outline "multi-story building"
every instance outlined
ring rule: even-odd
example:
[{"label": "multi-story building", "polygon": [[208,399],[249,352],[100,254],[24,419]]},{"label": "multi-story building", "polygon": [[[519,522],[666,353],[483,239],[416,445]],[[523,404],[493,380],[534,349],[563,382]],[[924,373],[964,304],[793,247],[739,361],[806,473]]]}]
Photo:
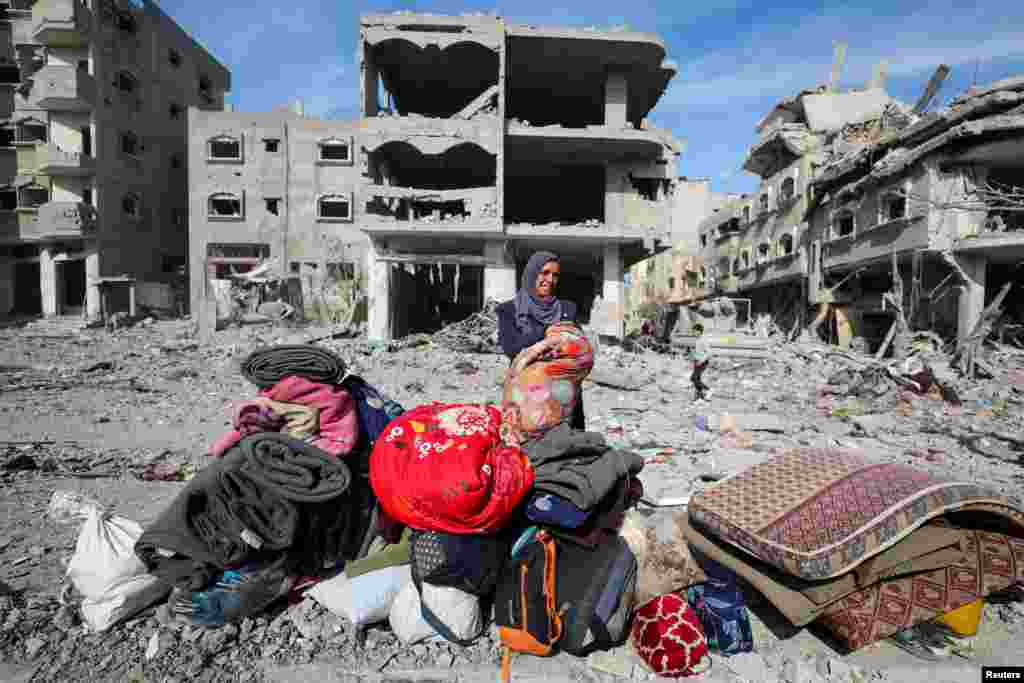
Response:
[{"label": "multi-story building", "polygon": [[[896,101],[878,87],[842,93],[820,88],[780,102],[758,127],[762,138],[749,150],[745,167],[763,178],[759,192],[733,202],[704,221],[699,231],[713,292],[752,298],[753,314],[770,313],[784,321],[785,330],[794,322],[810,323],[813,305],[841,344],[862,336],[870,347],[881,342],[893,320],[894,263],[905,298],[898,304],[911,326],[964,336],[973,328],[986,302],[1002,283],[1021,276],[1015,268],[1024,256],[1024,236],[1014,195],[1024,187],[1024,168],[1015,152],[1024,140],[1024,78],[1014,78],[968,92],[944,109],[923,115]],[[1008,306],[1019,308],[1019,287]]]},{"label": "multi-story building", "polygon": [[[314,131],[307,147],[289,147],[285,184],[305,183],[300,192],[274,190],[293,201],[285,240],[275,228],[258,242],[285,273],[307,256],[324,258],[323,240],[355,241],[355,230],[365,235],[369,337],[377,340],[437,328],[454,309],[465,311],[514,296],[518,272],[534,249],[555,249],[564,261],[561,294],[578,302],[583,318],[606,333],[622,335],[624,269],[670,238],[678,143],[667,133],[648,126],[645,119],[676,71],[659,37],[641,33],[516,26],[490,15],[443,16],[400,13],[360,18],[361,120],[349,123],[288,122]],[[248,123],[263,119],[196,113],[195,136],[213,135],[218,125],[249,153],[228,171],[215,160],[193,156],[193,174],[203,177],[202,194],[259,185],[269,158]],[[255,243],[262,217],[261,197],[249,202],[251,215],[228,222],[209,216],[208,197],[193,196],[193,265],[205,273],[210,251],[199,244]],[[333,136],[349,146],[348,166],[322,162],[316,149]],[[324,220],[323,197],[348,198],[347,218]]]},{"label": "multi-story building", "polygon": [[[0,140],[0,316],[12,312],[51,315],[83,312],[94,318],[100,313],[100,284],[107,278],[125,277],[139,281],[167,281],[187,265],[187,206],[186,112],[189,106],[223,110],[230,73],[150,0],[12,0],[0,4],[0,115],[4,120]],[[127,307],[127,292],[118,289],[110,298],[111,307]]]},{"label": "multi-story building", "polygon": [[706,275],[702,250],[699,244],[699,227],[706,217],[713,214],[736,196],[730,194],[710,192],[711,180],[706,178],[688,178],[684,176],[679,179],[675,190],[672,241],[671,248],[633,264],[628,271],[626,292],[628,309],[627,318],[636,320],[648,304],[686,305],[702,299],[705,295],[704,282]]}]

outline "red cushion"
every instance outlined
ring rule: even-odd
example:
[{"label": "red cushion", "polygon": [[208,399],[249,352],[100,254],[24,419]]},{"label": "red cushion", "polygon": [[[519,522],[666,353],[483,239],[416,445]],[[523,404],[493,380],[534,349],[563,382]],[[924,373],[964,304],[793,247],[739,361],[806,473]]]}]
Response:
[{"label": "red cushion", "polygon": [[499,438],[501,415],[497,408],[487,405],[445,404],[435,403],[410,410],[391,422],[375,443],[370,460],[370,482],[386,515],[412,528],[458,534],[489,533],[499,530],[532,487],[534,475],[528,459],[521,449],[504,445]]},{"label": "red cushion", "polygon": [[706,671],[710,664],[706,639],[700,621],[684,597],[669,593],[655,598],[647,602],[636,611],[632,632],[632,639],[635,650],[651,670],[660,676],[676,678],[694,675]]}]

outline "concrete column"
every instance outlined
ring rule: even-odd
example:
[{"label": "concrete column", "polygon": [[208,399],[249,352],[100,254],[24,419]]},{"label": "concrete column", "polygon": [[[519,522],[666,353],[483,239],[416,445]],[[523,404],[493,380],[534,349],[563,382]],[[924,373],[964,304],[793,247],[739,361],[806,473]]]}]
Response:
[{"label": "concrete column", "polygon": [[604,124],[613,127],[626,127],[627,123],[628,80],[626,71],[616,70],[610,70],[606,75]]},{"label": "concrete column", "polygon": [[970,281],[961,287],[958,302],[958,339],[962,340],[969,335],[980,318],[985,306],[985,301],[987,258],[980,256],[958,256],[957,260]]},{"label": "concrete column", "polygon": [[91,321],[100,319],[101,315],[100,291],[96,282],[100,276],[99,261],[99,256],[98,251],[93,251],[88,253],[85,259],[86,283],[87,290],[86,295],[86,318]]},{"label": "concrete column", "polygon": [[380,245],[373,243],[367,251],[368,299],[368,337],[369,341],[383,342],[390,341],[391,335],[390,267],[390,263],[378,260],[377,255]]},{"label": "concrete column", "polygon": [[618,244],[605,244],[603,256],[603,278],[602,297],[605,314],[605,329],[600,332],[610,336],[621,338],[624,333],[623,325],[624,317],[624,293],[623,266],[620,247]]},{"label": "concrete column", "polygon": [[57,282],[56,265],[53,258],[53,248],[44,246],[40,251],[40,284],[43,316],[49,317],[57,315]]},{"label": "concrete column", "polygon": [[502,302],[512,299],[516,293],[516,267],[514,262],[509,256],[505,240],[493,240],[485,242],[484,254],[488,264],[484,270],[484,299]]}]

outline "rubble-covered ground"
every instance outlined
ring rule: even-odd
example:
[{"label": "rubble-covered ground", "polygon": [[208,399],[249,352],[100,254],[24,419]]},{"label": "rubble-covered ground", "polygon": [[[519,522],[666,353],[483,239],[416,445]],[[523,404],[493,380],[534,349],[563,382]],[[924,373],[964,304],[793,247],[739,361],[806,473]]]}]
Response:
[{"label": "rubble-covered ground", "polygon": [[[111,334],[103,330],[70,331],[52,323],[0,330],[0,680],[49,681],[307,681],[494,681],[499,652],[492,637],[465,648],[441,643],[402,648],[385,626],[371,631],[364,647],[357,645],[350,625],[310,601],[211,631],[174,623],[158,608],[101,634],[87,633],[77,621],[73,599],[61,598],[63,572],[76,543],[77,527],[48,520],[46,507],[54,490],[78,490],[113,506],[118,513],[146,525],[184,484],[141,480],[141,473],[150,463],[202,464],[205,447],[228,427],[232,402],[256,394],[238,372],[238,364],[257,344],[301,342],[324,331],[261,326],[222,330],[209,345],[199,345],[189,320],[156,321]],[[627,352],[605,345],[584,394],[588,428],[643,452],[649,461],[643,476],[649,500],[687,496],[711,480],[767,457],[772,449],[789,445],[846,446],[863,449],[869,456],[906,463],[986,484],[1022,503],[1024,475],[1024,352],[1004,348],[995,360],[1001,376],[959,384],[960,406],[891,389],[860,399],[830,394],[824,384],[850,363],[821,347],[779,347],[767,361],[717,357],[704,377],[714,392],[709,403],[693,404],[687,363],[679,356]],[[930,682],[980,680],[980,665],[1024,664],[1024,605],[988,605],[973,657],[926,664],[883,642],[845,656],[817,629],[795,630],[767,603],[752,604],[756,652],[716,661],[702,680],[804,683],[881,680]],[[457,353],[432,344],[392,352],[354,339],[321,341],[341,355],[353,369],[408,407],[431,401],[498,402],[505,357]],[[645,676],[626,647],[583,660],[561,655],[549,661],[517,656],[512,669],[515,680],[607,681]],[[736,432],[719,433],[730,417],[735,418]]]}]

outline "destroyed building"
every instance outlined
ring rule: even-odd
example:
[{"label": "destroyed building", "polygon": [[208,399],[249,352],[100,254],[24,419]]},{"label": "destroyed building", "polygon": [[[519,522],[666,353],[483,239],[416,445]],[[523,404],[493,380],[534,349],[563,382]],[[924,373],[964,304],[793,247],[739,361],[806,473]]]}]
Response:
[{"label": "destroyed building", "polygon": [[[272,161],[261,139],[264,118],[198,112],[192,121],[202,146],[219,136],[236,141],[241,156],[225,167],[206,156],[192,158],[192,176],[203,178],[192,198],[193,307],[210,292],[205,283],[211,244],[258,251],[243,258],[267,258],[287,274],[306,261],[326,270],[333,257],[322,248],[327,241],[346,242],[352,254],[365,248],[366,258],[352,263],[366,274],[369,338],[382,340],[427,331],[482,307],[486,299],[505,300],[515,295],[520,271],[532,250],[555,249],[563,259],[562,295],[579,302],[582,318],[606,334],[622,335],[624,269],[670,240],[679,145],[671,135],[647,124],[646,118],[676,71],[659,37],[645,33],[512,25],[495,16],[398,14],[362,16],[360,40],[360,121],[290,122],[278,130],[313,130],[305,146],[281,144],[288,160]],[[316,150],[334,137],[349,145],[347,165],[324,162]],[[224,193],[235,195],[234,206],[248,214],[224,217],[210,213],[209,198]],[[323,197],[348,199],[347,216],[323,221]],[[269,192],[278,194],[280,216],[266,217]],[[350,237],[361,232],[362,246]],[[252,192],[247,201],[237,193]]]},{"label": "destroyed building", "polygon": [[[129,310],[139,284],[139,297],[156,292],[157,303],[172,309],[169,284],[187,264],[186,108],[222,109],[231,74],[151,1],[105,0],[10,0],[0,3],[0,251],[0,314],[100,316],[103,302],[112,310]],[[149,290],[141,283],[156,283]]]},{"label": "destroyed building", "polygon": [[679,178],[675,190],[672,240],[670,249],[648,257],[632,265],[628,270],[626,280],[627,324],[635,326],[643,319],[651,305],[666,304],[688,304],[703,298],[705,273],[702,250],[699,245],[698,232],[701,222],[732,199],[733,195],[711,192],[711,181],[707,178],[688,178],[684,176]]},{"label": "destroyed building", "polygon": [[893,99],[880,86],[840,93],[823,86],[780,102],[759,125],[760,139],[748,151],[744,168],[762,177],[758,192],[736,200],[704,221],[700,230],[712,293],[751,297],[754,314],[771,313],[783,329],[810,323],[815,305],[825,336],[845,346],[858,336],[872,349],[879,345],[898,314],[913,327],[962,337],[971,331],[986,304],[1003,283],[1020,276],[1015,269],[1024,257],[1024,238],[1018,205],[1024,174],[1019,154],[1024,136],[1024,77],[970,90],[939,111],[922,114],[935,91],[934,83],[913,109]]}]

